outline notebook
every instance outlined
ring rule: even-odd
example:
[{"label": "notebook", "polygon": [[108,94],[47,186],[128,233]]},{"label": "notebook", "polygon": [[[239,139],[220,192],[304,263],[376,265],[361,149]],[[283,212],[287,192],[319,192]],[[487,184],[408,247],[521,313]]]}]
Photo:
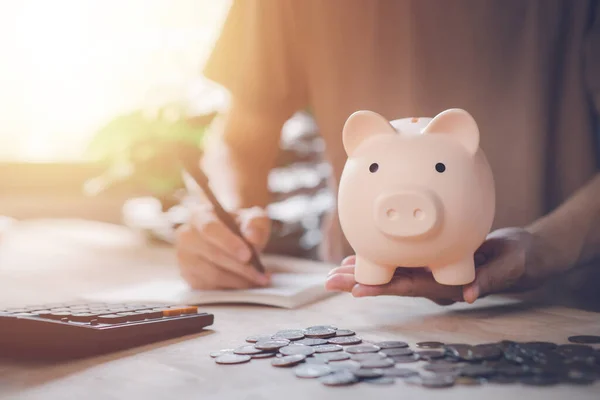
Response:
[{"label": "notebook", "polygon": [[263,255],[262,260],[266,268],[273,272],[271,286],[263,288],[256,288],[241,290],[192,290],[182,279],[175,277],[144,282],[113,290],[85,295],[85,301],[110,302],[157,302],[171,304],[190,304],[195,305],[218,304],[255,304],[282,308],[293,309],[322,300],[336,293],[326,291],[324,287],[328,271],[335,266],[320,262],[290,257],[270,255]]}]

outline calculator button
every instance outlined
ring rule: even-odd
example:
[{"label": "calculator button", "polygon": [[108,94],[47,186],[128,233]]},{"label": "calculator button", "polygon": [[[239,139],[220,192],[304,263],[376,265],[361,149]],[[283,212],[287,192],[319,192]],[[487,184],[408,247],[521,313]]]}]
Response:
[{"label": "calculator button", "polygon": [[39,305],[30,305],[32,306],[27,306],[26,309],[29,312],[33,312],[41,310],[43,310],[47,309],[47,306]]},{"label": "calculator button", "polygon": [[109,315],[104,315],[98,316],[97,320],[98,320],[99,323],[112,324],[127,322],[127,318],[125,316],[121,316],[114,314],[107,314]]},{"label": "calculator button", "polygon": [[60,307],[56,308],[50,308],[50,310],[52,313],[63,312],[70,312],[70,309],[65,307]]},{"label": "calculator button", "polygon": [[162,312],[163,316],[177,316],[187,314],[196,314],[198,310],[198,308],[193,306],[189,306],[185,307],[176,306],[176,307],[165,309],[164,308]]},{"label": "calculator button", "polygon": [[45,318],[52,319],[60,320],[64,318],[68,318],[71,314],[68,312],[52,312],[51,314],[45,315]]},{"label": "calculator button", "polygon": [[23,313],[29,311],[25,308],[8,308],[10,309],[6,309],[5,311],[12,314],[21,313]]},{"label": "calculator button", "polygon": [[37,317],[37,314],[26,312],[22,312],[24,313],[13,313],[14,316],[19,317]]},{"label": "calculator button", "polygon": [[127,312],[129,311],[129,309],[122,307],[118,307],[120,308],[109,308],[110,313],[114,313]]},{"label": "calculator button", "polygon": [[88,322],[98,317],[98,314],[90,313],[73,313],[72,315],[68,317],[69,320],[75,322]]},{"label": "calculator button", "polygon": [[125,312],[121,313],[117,313],[117,315],[125,317],[128,322],[140,321],[146,319],[146,317],[142,314],[134,312]]},{"label": "calculator button", "polygon": [[144,319],[150,319],[161,318],[164,316],[163,315],[162,311],[144,310],[139,310],[135,312],[135,313],[143,315]]},{"label": "calculator button", "polygon": [[87,312],[89,310],[88,307],[82,306],[77,306],[75,307],[71,307],[70,306],[69,311],[74,312]]}]

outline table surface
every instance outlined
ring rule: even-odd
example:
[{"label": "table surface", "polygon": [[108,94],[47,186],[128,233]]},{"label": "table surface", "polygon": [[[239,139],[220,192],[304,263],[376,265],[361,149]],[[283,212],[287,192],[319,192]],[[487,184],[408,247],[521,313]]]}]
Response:
[{"label": "table surface", "polygon": [[[329,324],[354,330],[366,340],[402,340],[412,343],[427,340],[479,343],[508,339],[520,341],[542,340],[563,343],[572,334],[600,334],[600,314],[556,306],[547,306],[505,298],[486,298],[472,306],[461,304],[443,308],[423,299],[386,297],[355,299],[345,293],[293,311],[257,306],[205,306],[205,310],[215,314],[215,325],[202,334],[99,357],[54,365],[0,362],[0,398],[5,399],[213,399],[314,399],[329,398],[359,399],[375,397],[379,399],[462,399],[469,398],[504,399],[508,397],[535,399],[599,399],[600,383],[590,386],[560,386],[541,388],[518,385],[485,385],[477,387],[457,386],[450,389],[425,389],[398,382],[394,385],[378,387],[364,384],[341,388],[328,388],[315,381],[295,378],[290,370],[270,367],[269,360],[254,360],[247,364],[228,366],[217,365],[208,355],[210,351],[238,346],[249,334],[274,332],[280,329]],[[177,274],[173,250],[167,247],[148,246],[141,238],[125,228],[83,221],[36,221],[15,226],[0,242],[0,307],[47,301],[68,301],[88,291],[114,288],[144,279]]]}]

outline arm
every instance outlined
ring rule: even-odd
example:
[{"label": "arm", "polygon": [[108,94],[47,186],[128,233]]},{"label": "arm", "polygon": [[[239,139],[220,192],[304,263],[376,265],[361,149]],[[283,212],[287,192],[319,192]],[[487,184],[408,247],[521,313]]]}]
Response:
[{"label": "arm", "polygon": [[267,184],[269,172],[274,166],[278,154],[280,134],[283,124],[289,117],[288,113],[272,111],[268,113],[253,110],[240,102],[232,102],[231,109],[215,122],[207,138],[203,166],[211,182],[213,189],[226,209],[241,209],[255,206],[266,207],[269,201]]},{"label": "arm", "polygon": [[526,229],[543,245],[538,247],[543,249],[543,254],[536,254],[537,259],[547,268],[549,273],[559,273],[588,263],[600,256],[600,174],[597,174],[590,182],[578,191],[567,201],[553,212],[535,222]]}]

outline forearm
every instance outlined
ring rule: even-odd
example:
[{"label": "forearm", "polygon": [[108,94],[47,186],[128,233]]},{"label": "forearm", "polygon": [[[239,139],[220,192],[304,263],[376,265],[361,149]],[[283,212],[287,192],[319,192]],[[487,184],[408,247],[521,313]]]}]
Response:
[{"label": "forearm", "polygon": [[597,174],[590,182],[578,191],[568,200],[553,212],[533,223],[528,229],[543,246],[538,246],[544,253],[537,256],[549,273],[562,272],[587,263],[600,256],[600,174]]},{"label": "forearm", "polygon": [[249,110],[234,103],[226,114],[216,120],[207,136],[203,161],[203,167],[211,182],[211,186],[215,193],[226,209],[236,209],[254,206],[264,207],[269,203],[268,176],[275,163],[278,152],[280,135],[282,126],[286,119],[287,115],[263,114]]}]

